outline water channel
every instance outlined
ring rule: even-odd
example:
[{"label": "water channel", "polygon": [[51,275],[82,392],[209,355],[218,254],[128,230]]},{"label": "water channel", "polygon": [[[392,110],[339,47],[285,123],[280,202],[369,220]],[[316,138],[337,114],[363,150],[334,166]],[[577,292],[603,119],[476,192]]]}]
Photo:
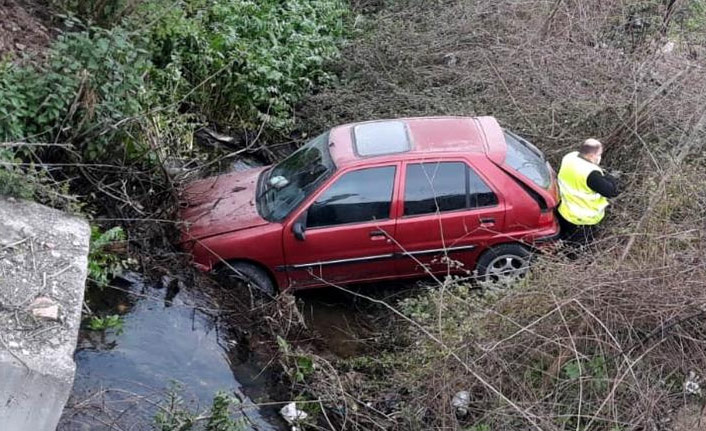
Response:
[{"label": "water channel", "polygon": [[124,280],[115,280],[113,288],[107,288],[89,298],[88,303],[105,315],[120,314],[123,327],[101,331],[81,330],[75,358],[77,369],[73,391],[58,427],[58,431],[109,430],[151,430],[155,414],[164,407],[168,392],[178,394],[184,408],[198,413],[207,409],[218,391],[234,394],[241,400],[242,419],[249,429],[266,431],[288,429],[278,416],[279,405],[269,396],[270,389],[275,383],[265,364],[230,340],[211,313],[200,311],[199,293],[184,289],[178,292],[145,283],[139,275],[129,273]]}]

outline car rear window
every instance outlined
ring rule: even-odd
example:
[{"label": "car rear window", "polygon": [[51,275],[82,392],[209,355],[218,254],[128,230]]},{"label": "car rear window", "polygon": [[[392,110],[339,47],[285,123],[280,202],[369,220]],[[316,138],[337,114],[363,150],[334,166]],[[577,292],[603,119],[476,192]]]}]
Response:
[{"label": "car rear window", "polygon": [[536,147],[524,139],[505,129],[504,133],[507,145],[507,150],[505,163],[541,187],[547,189],[551,183],[551,175],[543,155]]}]

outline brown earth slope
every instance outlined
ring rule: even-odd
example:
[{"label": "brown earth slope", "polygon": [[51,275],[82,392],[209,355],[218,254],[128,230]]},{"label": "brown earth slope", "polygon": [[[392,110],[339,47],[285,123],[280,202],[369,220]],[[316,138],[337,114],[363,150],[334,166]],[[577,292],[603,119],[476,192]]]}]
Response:
[{"label": "brown earth slope", "polygon": [[33,2],[24,0],[0,0],[0,58],[9,57],[14,59],[26,54],[31,58],[38,55],[48,44],[51,38],[49,29],[44,18],[45,8]]}]

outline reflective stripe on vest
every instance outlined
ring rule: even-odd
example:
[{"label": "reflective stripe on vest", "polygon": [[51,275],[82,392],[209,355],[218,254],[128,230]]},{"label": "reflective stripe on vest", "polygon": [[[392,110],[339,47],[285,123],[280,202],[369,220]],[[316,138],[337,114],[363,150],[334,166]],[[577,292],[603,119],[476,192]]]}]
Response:
[{"label": "reflective stripe on vest", "polygon": [[594,171],[604,172],[598,166],[580,157],[578,152],[572,152],[563,157],[558,176],[558,182],[561,199],[558,212],[569,222],[576,225],[593,225],[598,223],[603,219],[608,202],[606,198],[592,190],[587,184],[588,176]]}]

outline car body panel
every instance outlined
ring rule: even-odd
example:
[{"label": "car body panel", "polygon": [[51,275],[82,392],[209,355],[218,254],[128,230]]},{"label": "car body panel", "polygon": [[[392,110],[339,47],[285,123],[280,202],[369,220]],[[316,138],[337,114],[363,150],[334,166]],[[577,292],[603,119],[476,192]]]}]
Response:
[{"label": "car body panel", "polygon": [[[463,162],[476,172],[495,194],[498,200],[497,204],[490,206],[449,211],[439,213],[407,216],[403,215],[404,199],[403,193],[396,204],[399,216],[396,228],[395,241],[400,258],[395,265],[399,276],[412,276],[419,273],[434,274],[453,272],[460,273],[470,270],[478,255],[490,244],[503,240],[506,206],[505,197],[486,174],[478,166],[478,162],[490,164],[484,155],[470,154],[465,157],[451,156],[428,158],[412,161],[408,164],[421,162],[428,163]],[[403,177],[402,188],[407,178]],[[407,169],[403,169],[405,177]]]},{"label": "car body panel", "polygon": [[[296,239],[292,233],[294,223],[301,220],[312,203],[333,184],[347,173],[359,169],[354,166],[339,171],[331,178],[296,211],[285,224],[283,236],[283,245],[285,256],[285,266],[289,279],[289,287],[295,289],[325,285],[326,283],[353,282],[362,282],[387,278],[397,276],[389,270],[393,258],[393,245],[390,239],[395,237],[396,214],[391,204],[390,219],[350,224],[345,224],[307,229],[305,241]],[[392,196],[393,204],[397,198],[399,182],[399,163],[368,163],[363,168],[394,166],[396,170]]]},{"label": "car body panel", "polygon": [[182,241],[199,239],[238,230],[267,224],[268,222],[258,214],[255,201],[255,192],[257,180],[264,167],[260,167],[240,172],[235,172],[217,176],[193,182],[183,189],[181,195],[182,206],[180,218],[187,223],[182,232]]}]

